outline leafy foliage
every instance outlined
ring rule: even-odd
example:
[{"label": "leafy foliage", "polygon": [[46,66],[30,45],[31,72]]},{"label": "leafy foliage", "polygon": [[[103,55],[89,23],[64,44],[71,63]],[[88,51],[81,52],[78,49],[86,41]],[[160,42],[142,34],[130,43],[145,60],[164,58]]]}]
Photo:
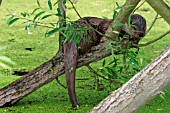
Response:
[{"label": "leafy foliage", "polygon": [[[16,17],[13,15],[7,20],[6,25],[11,25],[18,20],[21,19],[25,21],[26,25],[25,29],[30,31],[31,27],[29,26],[33,25],[36,29],[38,26],[47,27],[50,29],[46,31],[45,36],[45,37],[49,37],[59,32],[62,34],[63,40],[64,38],[63,43],[64,43],[69,40],[70,42],[73,41],[76,46],[83,38],[87,41],[90,42],[92,41],[85,37],[86,31],[87,29],[76,24],[78,23],[75,22],[67,21],[65,26],[60,28],[59,29],[60,23],[58,22],[51,23],[53,22],[42,23],[44,22],[42,21],[51,17],[58,18],[58,17],[62,18],[62,14],[61,10],[57,7],[58,8],[53,7],[56,6],[59,2],[60,1],[56,1],[54,4],[49,0],[47,1],[48,7],[48,9],[42,7],[39,0],[37,0],[37,3],[38,7],[33,10],[32,13],[21,13],[21,17]],[[112,42],[106,46],[106,50],[111,50],[113,59],[109,61],[105,60],[104,59],[102,65],[98,70],[99,74],[100,74],[109,80],[110,83],[114,83],[116,86],[117,84],[116,88],[121,84],[125,83],[126,82],[135,74],[140,70],[140,64],[136,58],[138,54],[141,58],[140,62],[142,63],[143,54],[139,53],[139,51],[137,50],[130,50],[129,47],[131,45],[127,45],[127,47],[121,47],[122,56],[117,58],[113,51],[120,49],[120,43],[115,41]],[[113,9],[113,18],[111,19],[115,20],[119,10],[123,7],[123,5],[119,5],[116,1],[116,7],[114,11]],[[113,26],[109,26],[111,27],[113,32],[118,33],[120,32],[115,31]],[[117,26],[126,26],[122,23],[118,23]],[[126,40],[127,36],[123,36],[124,37],[119,39],[121,40]],[[65,5],[67,1],[68,0],[64,0],[62,5]],[[130,25],[130,17],[128,20],[128,24]],[[122,57],[123,58],[124,57],[125,62],[120,58]],[[33,16],[33,19],[30,19],[30,16]],[[102,16],[104,17],[102,18],[108,18],[106,17]],[[127,71],[129,70],[134,70],[132,71]]]}]

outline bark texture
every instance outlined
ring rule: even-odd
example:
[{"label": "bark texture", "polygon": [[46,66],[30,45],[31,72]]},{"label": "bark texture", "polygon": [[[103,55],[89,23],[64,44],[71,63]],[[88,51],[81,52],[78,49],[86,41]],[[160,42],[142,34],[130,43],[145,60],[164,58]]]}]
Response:
[{"label": "bark texture", "polygon": [[160,15],[164,18],[167,23],[170,24],[170,7],[162,0],[146,0],[149,5]]},{"label": "bark texture", "polygon": [[163,88],[169,84],[170,84],[170,46],[152,62],[137,74],[132,78],[125,84],[122,87],[115,91],[105,99],[96,107],[92,108],[94,109],[89,112],[91,113],[130,113],[134,112],[140,107],[148,101],[154,97],[162,92]]},{"label": "bark texture", "polygon": [[[60,51],[56,56],[47,62],[46,62],[32,71],[25,75],[21,78],[13,82],[0,90],[0,107],[8,106],[16,104],[19,101],[26,96],[39,88],[44,85],[50,82],[57,77],[64,73],[63,62],[63,58],[61,54],[60,56]],[[107,41],[104,45],[101,43],[99,44],[97,48],[93,49],[93,47],[91,53],[86,55],[86,54],[82,56],[79,56],[77,67],[77,68],[84,65],[100,60],[107,56],[111,55],[111,52],[109,51],[105,51],[105,44],[107,44]],[[118,19],[117,17],[115,21],[117,23],[125,23],[126,20],[129,15],[133,10],[140,0],[128,0],[123,8],[118,15]],[[114,40],[118,40],[117,39],[113,33],[111,28],[110,28],[106,31],[110,34],[107,34],[108,37],[113,37],[110,39]],[[122,27],[119,27],[115,25],[115,30],[119,32],[121,32],[120,31]],[[119,49],[113,52],[115,52],[115,54],[117,54],[121,51]],[[113,21],[112,24],[114,25]]]},{"label": "bark texture", "polygon": [[[64,73],[64,67],[63,58],[62,54],[57,54],[56,56],[47,62],[46,62],[32,71],[25,75],[19,79],[13,82],[0,90],[0,107],[10,106],[15,104],[23,98],[27,96],[29,94],[36,90],[42,86],[50,82],[56,78]],[[105,43],[99,43],[101,44],[97,46],[99,47],[94,47],[92,52],[79,57],[78,62],[77,68],[90,63],[93,62],[100,60],[107,56],[111,55],[111,52],[109,51],[105,51],[104,45],[103,44]]]},{"label": "bark texture", "polygon": [[112,23],[112,25],[116,32],[111,32],[109,32],[113,30],[111,29],[113,28],[109,27],[106,32],[106,36],[107,36],[112,40],[119,41],[118,37],[118,33],[117,32],[120,32],[122,28],[122,27],[117,25],[120,23],[125,23],[127,21],[127,17],[131,14],[134,9],[138,4],[140,1],[141,0],[127,0],[125,4],[124,3],[124,8],[121,9],[116,18],[114,21],[114,23]]}]

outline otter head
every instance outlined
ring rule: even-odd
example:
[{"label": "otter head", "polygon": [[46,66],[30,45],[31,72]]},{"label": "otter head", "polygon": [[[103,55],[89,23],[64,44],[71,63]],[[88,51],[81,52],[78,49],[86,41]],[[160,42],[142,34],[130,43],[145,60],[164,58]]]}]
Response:
[{"label": "otter head", "polygon": [[146,21],[141,15],[135,14],[131,14],[130,17],[130,25],[129,25],[127,20],[123,29],[126,33],[130,35],[129,41],[130,41],[135,44],[138,44],[139,40],[143,37],[145,36],[146,32]]}]

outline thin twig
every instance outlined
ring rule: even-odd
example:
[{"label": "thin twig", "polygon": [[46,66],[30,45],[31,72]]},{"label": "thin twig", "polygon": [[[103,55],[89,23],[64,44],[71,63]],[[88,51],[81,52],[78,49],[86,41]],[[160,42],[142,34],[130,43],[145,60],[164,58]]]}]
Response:
[{"label": "thin twig", "polygon": [[63,87],[63,88],[67,89],[67,87],[62,84],[59,80],[58,77],[56,79],[57,83]]},{"label": "thin twig", "polygon": [[139,6],[134,9],[133,13],[141,7],[145,2],[144,0]]},{"label": "thin twig", "polygon": [[71,4],[76,13],[79,17],[81,19],[82,18],[75,7],[73,2],[70,0],[69,1]]},{"label": "thin twig", "polygon": [[[37,26],[46,27],[46,28],[50,28],[54,29],[55,27],[46,26],[46,25],[37,24]],[[35,24],[30,24],[33,25]]]},{"label": "thin twig", "polygon": [[140,47],[143,47],[151,44],[161,39],[165,36],[169,34],[170,32],[170,30],[168,31],[157,38],[144,44],[139,44],[136,46]]},{"label": "thin twig", "polygon": [[[106,35],[100,32],[93,27],[86,21],[83,20],[90,28],[91,29],[98,33],[99,34],[105,37],[106,37]],[[79,17],[81,19],[82,18],[78,12],[76,8],[71,0],[68,1],[71,3],[71,4],[76,13]]]},{"label": "thin twig", "polygon": [[158,13],[157,13],[152,23],[146,33],[147,34],[151,29],[155,23],[158,18],[156,17],[158,17]]},{"label": "thin twig", "polygon": [[109,79],[99,74],[94,70],[93,69],[91,66],[87,65],[86,65],[90,71],[92,73],[96,76],[100,77],[106,80],[110,80]]}]

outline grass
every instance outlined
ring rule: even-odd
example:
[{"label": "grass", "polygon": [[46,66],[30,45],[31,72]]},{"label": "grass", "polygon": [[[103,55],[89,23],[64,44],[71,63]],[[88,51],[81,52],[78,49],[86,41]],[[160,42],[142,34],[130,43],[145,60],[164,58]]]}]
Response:
[{"label": "grass", "polygon": [[[16,23],[9,27],[4,26],[10,12],[17,15],[23,12],[31,12],[36,6],[35,0],[24,1],[22,0],[14,0],[10,1],[8,0],[4,0],[2,5],[0,8],[1,12],[0,14],[1,18],[0,23],[0,46],[3,46],[7,48],[1,51],[0,50],[0,55],[4,55],[9,57],[18,64],[12,68],[15,71],[23,71],[27,72],[33,69],[54,56],[58,49],[57,35],[47,38],[44,37],[44,33],[47,32],[45,28],[39,28],[29,31],[33,34],[28,34],[28,32],[24,30],[25,25],[20,21],[16,22]],[[91,109],[107,96],[109,92],[113,90],[113,87],[109,87],[109,85],[105,80],[101,81],[101,84],[106,84],[101,87],[105,88],[101,91],[93,90],[93,76],[86,67],[81,67],[83,68],[78,69],[76,79],[89,79],[87,80],[77,80],[76,83],[77,89],[76,87],[77,96],[80,106],[79,110],[73,110],[69,101],[66,88],[65,90],[54,81],[46,85],[29,95],[14,106],[10,107],[1,108],[0,112],[5,113],[53,113],[51,112],[60,113],[83,113]],[[93,1],[87,0],[83,0],[77,2],[76,6],[82,17],[87,16],[95,16],[100,17],[104,16],[112,18],[113,9],[115,8],[115,2],[108,0],[97,0]],[[142,107],[138,112],[141,113],[159,113],[161,112],[166,113],[170,113],[170,85],[165,89],[168,91],[165,95],[165,101],[159,96],[158,96]],[[144,67],[156,57],[162,51],[170,44],[170,40],[169,36],[167,36],[153,44],[141,48],[145,55],[144,57],[144,61],[141,67]],[[163,19],[159,19],[156,23],[153,28],[146,37],[140,43],[144,43],[157,37],[163,33],[170,29],[168,25]],[[11,75],[9,71],[4,69],[0,68],[0,88],[1,88],[15,80],[21,76]],[[153,10],[147,3],[136,12],[146,17],[147,22],[148,26],[150,25],[156,13]],[[71,20],[75,20],[79,18],[72,9],[68,6],[68,11],[67,13]],[[92,64],[92,67],[95,69],[101,65],[101,61]],[[47,6],[46,0],[41,0],[41,4],[45,7]],[[60,79],[63,84],[65,84],[65,76],[62,76]],[[33,51],[29,51],[25,48],[32,48]],[[118,0],[119,3],[123,3],[123,1]],[[51,20],[58,20],[55,18],[51,18]]]}]

